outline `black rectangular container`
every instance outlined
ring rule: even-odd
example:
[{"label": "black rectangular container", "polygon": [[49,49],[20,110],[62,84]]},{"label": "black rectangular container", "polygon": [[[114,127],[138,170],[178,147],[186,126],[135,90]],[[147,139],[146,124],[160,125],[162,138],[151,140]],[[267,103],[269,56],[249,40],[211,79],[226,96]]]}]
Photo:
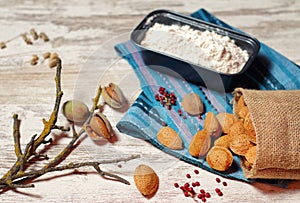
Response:
[{"label": "black rectangular container", "polygon": [[[166,10],[155,10],[146,16],[131,33],[131,41],[133,41],[136,46],[140,47],[142,56],[146,65],[153,69],[173,76],[182,78],[197,85],[201,85],[220,91],[231,91],[235,86],[235,79],[247,70],[257,55],[261,44],[254,38],[248,35],[244,34],[228,29],[188,16]],[[150,27],[157,23],[168,25],[172,25],[175,24],[180,26],[189,25],[192,29],[202,31],[208,30],[224,36],[227,36],[235,41],[236,45],[242,49],[247,51],[249,55],[249,59],[248,60],[240,72],[232,74],[226,74],[218,72],[216,70],[194,64],[190,62],[150,48],[142,46],[141,43],[144,38],[146,33]]]}]

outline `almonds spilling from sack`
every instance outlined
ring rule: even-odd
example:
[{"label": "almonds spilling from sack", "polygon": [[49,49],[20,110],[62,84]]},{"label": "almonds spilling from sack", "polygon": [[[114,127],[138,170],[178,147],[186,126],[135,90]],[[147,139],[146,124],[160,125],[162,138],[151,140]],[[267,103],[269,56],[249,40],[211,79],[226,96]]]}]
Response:
[{"label": "almonds spilling from sack", "polygon": [[137,189],[145,196],[151,196],[155,194],[158,189],[159,183],[159,178],[155,171],[149,166],[142,164],[135,169],[134,174],[134,181]]}]

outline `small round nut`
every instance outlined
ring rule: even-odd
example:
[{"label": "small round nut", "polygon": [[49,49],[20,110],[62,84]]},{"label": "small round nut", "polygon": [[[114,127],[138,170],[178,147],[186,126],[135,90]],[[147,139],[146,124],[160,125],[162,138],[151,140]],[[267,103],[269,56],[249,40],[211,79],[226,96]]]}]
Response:
[{"label": "small round nut", "polygon": [[233,161],[233,156],[231,152],[227,149],[223,147],[217,146],[213,146],[209,151],[206,157],[206,160],[210,167],[218,171],[226,171],[232,165]]},{"label": "small round nut", "polygon": [[203,157],[207,152],[210,148],[211,144],[211,137],[208,133],[207,130],[203,129],[204,130],[200,130],[195,134],[190,142],[188,150],[191,155],[195,157]]},{"label": "small round nut", "polygon": [[190,93],[186,95],[185,95],[182,102],[182,107],[188,114],[193,115],[193,116],[202,114],[204,112],[204,108],[203,103],[199,96],[200,95],[198,95],[194,93]]}]

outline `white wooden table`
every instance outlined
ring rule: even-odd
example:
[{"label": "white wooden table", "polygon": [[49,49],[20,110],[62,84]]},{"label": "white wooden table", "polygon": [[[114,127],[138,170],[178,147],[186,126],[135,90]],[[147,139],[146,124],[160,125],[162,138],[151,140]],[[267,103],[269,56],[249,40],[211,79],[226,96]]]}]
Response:
[{"label": "white wooden table", "polygon": [[[12,113],[18,113],[21,120],[21,143],[23,148],[32,135],[41,131],[42,125],[42,118],[48,118],[54,102],[54,70],[48,68],[46,61],[40,60],[37,66],[31,66],[29,62],[33,53],[40,55],[47,51],[57,52],[63,60],[63,101],[73,98],[81,97],[88,102],[93,97],[98,83],[105,85],[109,82],[114,82],[120,85],[131,104],[140,92],[138,81],[131,68],[125,61],[114,58],[112,49],[114,44],[127,39],[129,33],[143,17],[151,11],[158,8],[164,8],[187,14],[195,11],[201,7],[206,9],[228,23],[253,35],[263,42],[272,47],[296,63],[300,65],[300,1],[280,1],[262,0],[243,1],[238,0],[216,1],[205,0],[201,1],[160,0],[162,1],[123,0],[81,1],[71,0],[64,3],[60,1],[12,1],[0,1],[0,41],[5,41],[13,38],[21,33],[28,32],[30,28],[46,32],[50,39],[49,43],[36,42],[31,46],[25,44],[20,37],[9,42],[6,49],[0,50],[0,175],[4,174],[15,161],[12,132]],[[117,132],[118,141],[113,144],[95,145],[87,137],[67,158],[64,163],[108,159],[135,154],[141,154],[141,158],[126,163],[103,165],[102,169],[118,174],[131,182],[130,186],[117,182],[105,179],[97,175],[92,168],[83,168],[75,172],[69,171],[50,173],[35,180],[35,188],[19,189],[15,191],[8,191],[0,194],[0,202],[161,202],[195,202],[190,198],[186,198],[179,189],[174,189],[173,182],[182,183],[186,182],[185,173],[192,173],[196,167],[174,158],[160,151],[145,141],[136,139]],[[207,202],[296,202],[300,200],[300,181],[293,181],[290,185],[289,189],[285,189],[263,184],[249,184],[237,181],[223,179],[229,184],[223,188],[224,197],[218,197],[213,191],[218,185],[214,179],[218,176],[200,169],[200,173],[197,177],[205,189],[213,194]],[[160,184],[159,189],[155,196],[148,200],[141,195],[134,186],[132,174],[135,167],[140,163],[144,163],[154,167],[160,178]],[[70,138],[62,137],[47,153],[50,158],[62,149]],[[123,114],[107,108],[104,111],[114,126]],[[44,161],[36,163],[33,167],[43,166]],[[65,124],[64,118],[60,116],[59,124]],[[88,70],[88,75],[84,75],[84,70]],[[53,138],[61,135],[53,134]]]}]

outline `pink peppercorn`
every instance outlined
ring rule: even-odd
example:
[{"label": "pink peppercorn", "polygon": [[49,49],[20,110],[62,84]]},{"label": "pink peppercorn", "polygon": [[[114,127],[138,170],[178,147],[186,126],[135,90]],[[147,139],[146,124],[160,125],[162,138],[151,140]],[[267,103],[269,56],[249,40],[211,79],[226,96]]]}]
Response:
[{"label": "pink peppercorn", "polygon": [[206,198],[204,197],[201,198],[202,202],[206,202]]},{"label": "pink peppercorn", "polygon": [[226,186],[227,186],[227,182],[223,182],[223,185]]},{"label": "pink peppercorn", "polygon": [[220,190],[218,193],[219,196],[223,196],[223,194]]},{"label": "pink peppercorn", "polygon": [[204,189],[200,189],[200,193],[205,194],[205,190]]},{"label": "pink peppercorn", "polygon": [[196,168],[194,171],[195,174],[199,174],[199,172]]},{"label": "pink peppercorn", "polygon": [[205,195],[206,198],[210,198],[211,197],[210,193],[207,192]]},{"label": "pink peppercorn", "polygon": [[215,190],[217,193],[221,191],[220,190],[219,188],[215,188]]},{"label": "pink peppercorn", "polygon": [[184,191],[185,198],[186,197],[190,196],[188,195],[190,194],[186,191]]},{"label": "pink peppercorn", "polygon": [[220,183],[221,182],[220,178],[216,178],[216,182]]},{"label": "pink peppercorn", "polygon": [[198,181],[196,181],[195,184],[196,186],[200,186],[200,182]]},{"label": "pink peppercorn", "polygon": [[185,183],[184,186],[184,188],[188,188],[190,186],[189,183]]},{"label": "pink peppercorn", "polygon": [[186,175],[187,178],[191,178],[191,175],[190,174],[186,174]]},{"label": "pink peppercorn", "polygon": [[177,188],[179,187],[179,184],[178,183],[174,183],[174,187]]}]

